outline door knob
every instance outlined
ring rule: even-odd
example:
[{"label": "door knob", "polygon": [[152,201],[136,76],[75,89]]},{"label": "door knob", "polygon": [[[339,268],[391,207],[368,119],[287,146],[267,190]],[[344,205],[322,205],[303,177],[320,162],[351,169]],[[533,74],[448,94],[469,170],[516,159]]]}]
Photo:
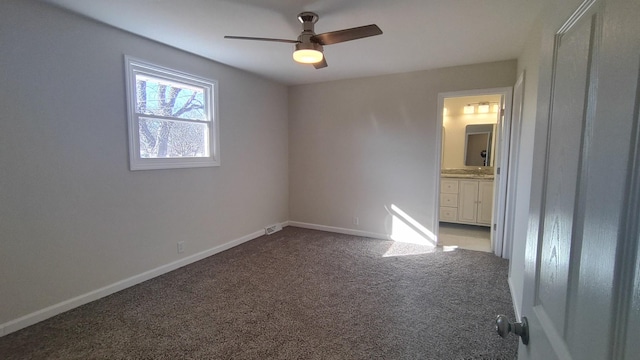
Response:
[{"label": "door knob", "polygon": [[511,323],[506,315],[498,315],[496,319],[496,331],[502,338],[506,338],[509,333],[511,332],[520,337],[524,345],[528,345],[529,339],[529,335],[528,322],[526,317],[522,317],[521,322]]}]

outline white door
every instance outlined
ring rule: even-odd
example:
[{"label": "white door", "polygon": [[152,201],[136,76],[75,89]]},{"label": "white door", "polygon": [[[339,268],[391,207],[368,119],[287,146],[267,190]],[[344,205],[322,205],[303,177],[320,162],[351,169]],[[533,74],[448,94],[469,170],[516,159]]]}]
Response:
[{"label": "white door", "polygon": [[536,133],[529,233],[527,241],[522,315],[529,320],[529,345],[520,344],[519,359],[637,359],[640,352],[640,314],[640,272],[638,264],[638,220],[640,212],[640,158],[638,154],[638,110],[640,106],[639,76],[640,58],[640,0],[588,0],[576,12],[553,25],[555,34],[544,36],[540,71],[549,73],[550,83],[541,83]]}]

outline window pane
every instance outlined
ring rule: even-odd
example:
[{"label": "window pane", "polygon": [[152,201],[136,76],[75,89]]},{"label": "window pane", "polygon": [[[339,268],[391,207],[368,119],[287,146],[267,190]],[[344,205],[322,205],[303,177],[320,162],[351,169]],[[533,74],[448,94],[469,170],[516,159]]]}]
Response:
[{"label": "window pane", "polygon": [[207,108],[205,102],[205,93],[204,89],[164,79],[155,78],[140,74],[136,74],[136,112],[141,114],[167,116],[185,119],[207,121],[208,119],[206,115]]},{"label": "window pane", "polygon": [[140,158],[173,158],[196,157],[209,157],[208,134],[208,123],[196,123],[176,121],[170,121],[147,118],[140,118],[139,121]]}]

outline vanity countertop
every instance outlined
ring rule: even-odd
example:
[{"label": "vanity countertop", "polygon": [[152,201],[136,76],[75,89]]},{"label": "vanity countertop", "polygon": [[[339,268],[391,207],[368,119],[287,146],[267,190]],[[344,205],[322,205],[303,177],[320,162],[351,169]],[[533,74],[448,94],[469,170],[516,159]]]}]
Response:
[{"label": "vanity countertop", "polygon": [[485,174],[441,174],[442,179],[443,178],[450,178],[471,179],[493,180],[494,179],[494,175],[493,174],[489,175]]},{"label": "vanity countertop", "polygon": [[482,168],[473,168],[453,169],[455,168],[441,170],[441,177],[444,178],[474,179],[490,180],[494,180],[493,168],[489,167]]}]

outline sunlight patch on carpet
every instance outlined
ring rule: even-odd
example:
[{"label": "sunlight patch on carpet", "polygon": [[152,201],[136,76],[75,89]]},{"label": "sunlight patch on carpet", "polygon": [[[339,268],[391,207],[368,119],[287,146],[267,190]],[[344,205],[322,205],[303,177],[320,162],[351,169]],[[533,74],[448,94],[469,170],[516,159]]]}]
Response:
[{"label": "sunlight patch on carpet", "polygon": [[382,257],[417,255],[435,252],[437,250],[436,243],[436,237],[434,233],[393,203],[387,210],[391,217],[391,230],[390,239],[394,242]]}]

